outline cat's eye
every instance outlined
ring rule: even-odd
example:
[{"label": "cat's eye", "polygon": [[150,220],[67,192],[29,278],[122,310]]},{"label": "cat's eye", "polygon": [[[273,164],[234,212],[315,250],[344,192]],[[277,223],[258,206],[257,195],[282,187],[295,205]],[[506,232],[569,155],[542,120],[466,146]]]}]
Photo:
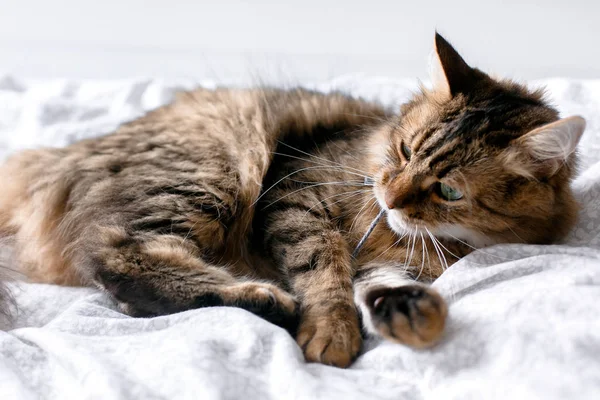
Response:
[{"label": "cat's eye", "polygon": [[411,154],[411,149],[403,142],[401,146],[402,152],[404,157],[408,160],[410,160]]},{"label": "cat's eye", "polygon": [[455,201],[459,200],[463,197],[463,193],[459,190],[457,189],[440,182],[438,185],[438,191],[441,197],[448,201]]}]

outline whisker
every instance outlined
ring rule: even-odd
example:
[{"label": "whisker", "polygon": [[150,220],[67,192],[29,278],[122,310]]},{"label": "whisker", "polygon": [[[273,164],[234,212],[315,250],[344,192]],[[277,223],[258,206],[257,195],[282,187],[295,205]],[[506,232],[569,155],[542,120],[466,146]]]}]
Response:
[{"label": "whisker", "polygon": [[445,253],[442,250],[441,246],[441,242],[434,236],[436,235],[431,234],[435,245],[437,245],[440,251],[441,256],[442,256],[444,264],[445,264],[445,269],[443,270],[447,270],[449,267]]},{"label": "whisker", "polygon": [[466,242],[460,239],[446,231],[442,229],[442,232],[447,235],[448,235],[466,246],[478,252],[498,259],[504,261],[515,261],[518,259],[512,259],[503,257],[493,254],[487,252],[480,248],[477,248]]},{"label": "whisker", "polygon": [[301,150],[281,141],[277,142],[291,149],[300,153],[319,160],[326,162],[331,163],[335,165],[347,168],[349,168],[363,174],[369,175],[369,173],[356,168],[347,166],[340,163],[335,162],[335,161],[320,157]]},{"label": "whisker", "polygon": [[385,210],[382,209],[378,214],[371,222],[362,237],[357,244],[352,254],[352,258],[355,259],[373,231],[383,215],[385,214]]},{"label": "whisker", "polygon": [[522,243],[526,243],[527,241],[520,237],[511,227],[507,222],[503,221],[502,221],[507,227]]},{"label": "whisker", "polygon": [[405,248],[406,252],[405,259],[403,265],[404,271],[406,272],[408,268],[408,264],[409,250],[411,243],[412,236],[411,234],[410,236],[408,231],[405,233],[409,236],[408,237],[407,243]]},{"label": "whisker", "polygon": [[412,241],[412,245],[408,262],[407,267],[407,268],[410,267],[414,253],[414,251],[416,240],[416,233],[415,231],[412,235],[413,239]]},{"label": "whisker", "polygon": [[458,260],[462,259],[461,258],[452,252],[446,247],[443,244],[441,240],[437,239],[433,233],[426,229],[429,233],[432,238],[433,239],[431,240],[436,239],[438,244],[446,250],[447,252]]},{"label": "whisker", "polygon": [[343,182],[322,182],[298,189],[284,195],[262,208],[265,209],[282,200],[292,195],[304,190],[316,187],[328,185],[335,185],[356,186],[360,186],[354,183],[350,184]]},{"label": "whisker", "polygon": [[422,260],[421,267],[419,273],[415,279],[416,280],[418,281],[421,275],[424,268],[425,254],[425,244],[422,232],[419,232],[420,234],[422,246]]},{"label": "whisker", "polygon": [[[354,113],[341,113],[344,115],[349,116],[353,116],[358,117],[371,119],[371,120],[383,123],[387,123],[390,122],[389,120],[384,118],[373,116],[360,114]],[[367,130],[370,128],[364,128],[360,130]]]},{"label": "whisker", "polygon": [[433,245],[441,267],[444,272],[446,269],[442,260],[442,258],[440,254],[440,250],[435,243],[435,241],[432,236],[432,234],[428,231],[427,231],[429,235],[432,240]]},{"label": "whisker", "polygon": [[280,179],[269,187],[269,188],[261,193],[259,197],[252,203],[252,207],[253,206],[265,195],[272,189],[281,182],[291,176],[298,173],[308,170],[330,168],[327,166],[313,166],[311,167],[307,167],[294,171]]},{"label": "whisker", "polygon": [[425,245],[425,251],[427,259],[427,263],[430,274],[431,275],[433,276],[433,271],[431,266],[431,262],[429,254],[428,247],[429,246]]},{"label": "whisker", "polygon": [[337,185],[358,186],[365,186],[363,182],[349,181],[334,181],[330,182],[314,181],[305,181],[293,179],[290,178],[290,181],[295,183],[312,185],[313,184],[319,184],[324,183],[322,184]]},{"label": "whisker", "polygon": [[319,201],[314,205],[307,210],[303,218],[307,216],[313,209],[328,200],[332,198],[344,195],[349,195],[342,199],[335,201],[330,205],[334,205],[338,203],[358,195],[370,192],[372,190],[366,190],[362,189],[364,190],[358,190],[340,193],[329,196]]},{"label": "whisker", "polygon": [[[436,248],[436,242],[437,240],[437,244],[443,247],[451,254],[440,241],[436,238],[434,234],[432,233],[426,228],[426,230],[428,234],[432,240],[432,243],[434,243],[434,248]],[[450,289],[451,289],[450,297],[454,302],[455,298],[456,292],[453,288],[451,283],[451,285]],[[446,260],[446,270],[448,269],[448,265]],[[438,256],[439,258],[439,254],[438,252]]]},{"label": "whisker", "polygon": [[[479,253],[493,257],[495,257],[503,261],[516,261],[519,259],[515,259],[503,258],[494,254],[488,253],[486,252],[482,249],[475,248],[471,246],[467,243],[463,243],[466,245],[473,248],[474,249]],[[448,253],[457,259],[457,261],[465,257],[461,257],[457,255],[451,251],[443,244],[441,240],[436,238],[438,245],[445,249],[447,253]],[[470,263],[476,265],[483,266],[487,266],[487,264],[479,263],[473,260],[469,260]],[[461,241],[459,239],[453,236],[457,241]]]},{"label": "whisker", "polygon": [[432,233],[428,230],[427,231],[432,241],[435,250],[438,256],[439,262],[444,272],[448,269],[448,264],[444,254],[442,250],[438,245],[439,242]]},{"label": "whisker", "polygon": [[400,236],[398,240],[397,240],[393,243],[390,246],[377,256],[372,259],[375,260],[381,257],[391,249],[399,244],[401,240],[405,237],[406,237],[407,233],[405,233],[401,236]]},{"label": "whisker", "polygon": [[[298,160],[315,164],[324,168],[328,168],[359,176],[366,178],[372,178],[369,174],[354,172],[355,171],[349,171],[345,168],[350,168],[342,164],[336,165],[332,165],[320,163],[313,160],[292,155],[284,153],[272,152],[272,154],[277,155],[283,156]],[[363,171],[358,171],[361,172]]]},{"label": "whisker", "polygon": [[[339,150],[350,157],[354,160],[360,162],[362,162],[362,160],[360,159],[355,155],[351,153],[347,149],[343,149],[337,142],[333,141],[329,143],[331,144],[330,145],[334,146]],[[367,131],[364,129],[356,129],[358,130],[354,130],[353,133],[357,133],[363,131]]]},{"label": "whisker", "polygon": [[371,201],[375,200],[375,204],[377,203],[375,198],[373,195],[371,198],[365,201],[365,203],[358,212],[354,218],[349,228],[349,231],[352,232],[355,224],[358,220],[361,215],[361,212],[368,206]]}]

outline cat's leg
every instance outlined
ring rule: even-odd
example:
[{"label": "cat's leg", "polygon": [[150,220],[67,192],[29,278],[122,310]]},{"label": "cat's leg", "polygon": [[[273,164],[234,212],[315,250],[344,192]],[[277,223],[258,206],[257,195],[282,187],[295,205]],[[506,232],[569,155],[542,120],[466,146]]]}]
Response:
[{"label": "cat's leg", "polygon": [[362,266],[356,275],[354,283],[354,293],[355,301],[362,315],[363,325],[367,333],[418,348],[427,347],[436,343],[442,336],[447,315],[447,306],[443,298],[429,286],[411,279],[402,267],[391,265],[372,264]]},{"label": "cat's leg", "polygon": [[113,152],[125,140],[128,153],[106,159],[101,155],[87,157],[86,163],[96,162],[96,169],[80,176],[69,196],[70,206],[62,218],[61,229],[68,238],[70,258],[85,282],[95,284],[105,289],[122,304],[124,309],[134,315],[160,315],[199,307],[224,305],[244,308],[292,331],[296,315],[294,298],[278,286],[278,276],[269,275],[262,264],[252,265],[246,252],[248,226],[253,218],[251,205],[260,189],[260,170],[253,169],[254,160],[240,160],[243,155],[234,158],[237,149],[208,134],[201,139],[161,131],[151,136],[151,146],[136,147],[141,140],[139,132],[123,130],[120,134],[89,145]]},{"label": "cat's leg", "polygon": [[98,227],[98,234],[90,243],[89,249],[82,259],[82,265],[91,275],[90,279],[97,285],[111,294],[119,303],[124,312],[136,316],[150,316],[172,313],[195,308],[217,306],[230,306],[243,308],[287,329],[293,333],[297,325],[297,317],[295,300],[291,295],[272,283],[233,276],[231,269],[221,266],[216,266],[202,259],[198,248],[192,241],[184,240],[174,235],[156,235],[138,236],[132,235],[119,227]]},{"label": "cat's leg", "polygon": [[288,202],[278,211],[270,212],[266,222],[265,246],[279,266],[287,272],[290,287],[300,303],[301,318],[296,341],[302,348],[307,360],[343,367],[348,366],[359,351],[362,340],[357,311],[353,301],[352,278],[354,273],[348,244],[334,225],[316,213],[308,211],[299,202],[294,206],[287,207],[294,201],[290,195],[283,202]]}]

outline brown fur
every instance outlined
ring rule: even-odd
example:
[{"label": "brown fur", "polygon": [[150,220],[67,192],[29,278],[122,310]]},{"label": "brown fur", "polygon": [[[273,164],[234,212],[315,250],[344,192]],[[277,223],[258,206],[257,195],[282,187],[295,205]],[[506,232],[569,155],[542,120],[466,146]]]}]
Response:
[{"label": "brown fur", "polygon": [[[197,307],[222,305],[243,307],[295,332],[308,360],[346,367],[361,348],[358,306],[368,331],[418,348],[436,343],[442,334],[447,308],[439,294],[409,279],[432,280],[477,244],[447,236],[441,228],[473,230],[490,244],[504,242],[549,243],[562,237],[573,225],[577,208],[568,186],[576,163],[572,154],[551,175],[514,143],[529,131],[559,119],[556,111],[547,105],[540,94],[513,83],[495,81],[479,71],[459,64],[449,43],[437,42],[449,87],[424,90],[403,107],[399,117],[377,105],[335,93],[326,95],[303,90],[235,89],[198,90],[181,94],[175,101],[121,127],[111,135],[78,143],[64,149],[31,150],[14,156],[1,168],[0,231],[15,238],[21,267],[33,281],[75,285],[95,285],[109,292],[130,315],[158,315]],[[384,203],[391,203],[387,222],[378,225],[355,260],[352,251]],[[462,189],[466,197],[450,204],[434,190],[442,180]],[[392,229],[396,217],[403,218],[408,230]],[[402,152],[402,142],[412,147],[410,160]],[[366,176],[375,178],[374,189],[363,185]],[[424,229],[439,237],[434,242]]]}]

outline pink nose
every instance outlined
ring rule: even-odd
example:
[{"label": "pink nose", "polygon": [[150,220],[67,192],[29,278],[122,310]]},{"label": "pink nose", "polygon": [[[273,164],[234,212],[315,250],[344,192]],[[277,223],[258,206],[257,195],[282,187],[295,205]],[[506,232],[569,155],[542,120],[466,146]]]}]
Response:
[{"label": "pink nose", "polygon": [[385,203],[389,209],[393,209],[397,208],[400,209],[405,207],[407,203],[407,197],[404,193],[400,193],[399,191],[392,188],[387,188],[385,195]]},{"label": "pink nose", "polygon": [[398,175],[395,179],[388,183],[385,193],[384,201],[389,209],[400,209],[405,207],[415,200],[414,197],[416,193],[416,188],[412,178],[406,172]]},{"label": "pink nose", "polygon": [[391,195],[389,190],[387,190],[385,194],[385,202],[389,210],[395,208],[394,201],[395,203],[395,196]]}]

